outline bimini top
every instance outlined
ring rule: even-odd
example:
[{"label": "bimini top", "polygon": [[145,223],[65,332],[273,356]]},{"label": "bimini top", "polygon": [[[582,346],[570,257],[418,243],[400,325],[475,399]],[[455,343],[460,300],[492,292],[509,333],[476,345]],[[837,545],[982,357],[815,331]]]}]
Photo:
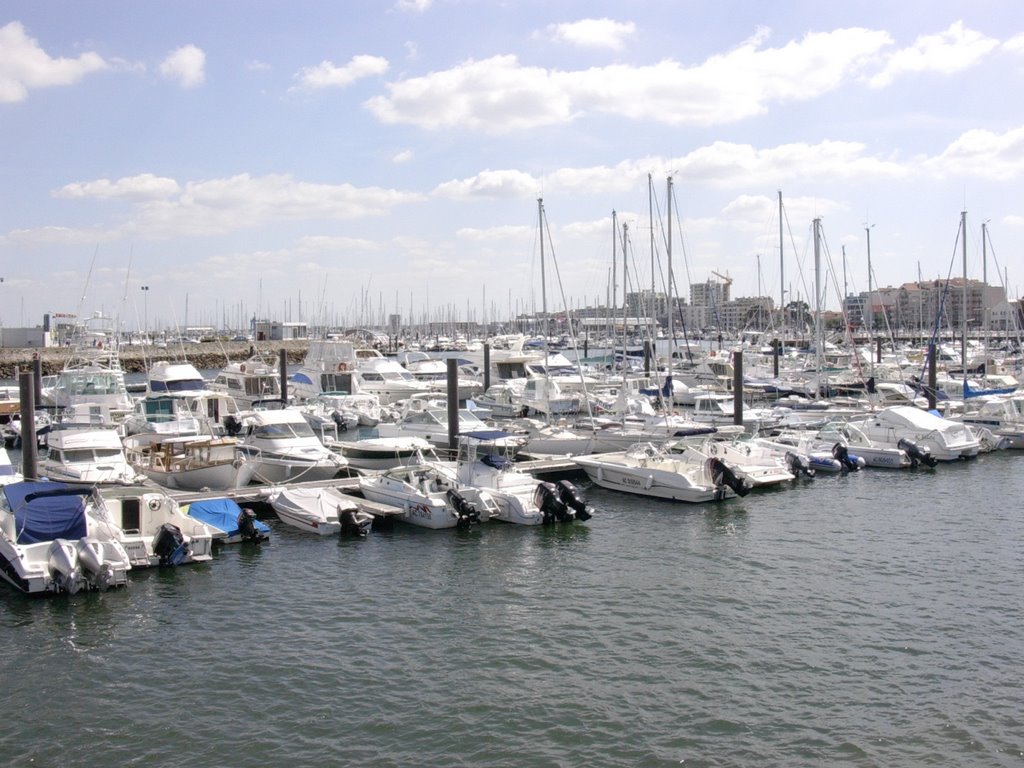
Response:
[{"label": "bimini top", "polygon": [[14,513],[18,544],[28,544],[51,541],[60,538],[76,540],[87,536],[87,528],[85,507],[86,497],[92,494],[91,488],[46,481],[24,481],[4,485],[3,490],[9,507]]}]

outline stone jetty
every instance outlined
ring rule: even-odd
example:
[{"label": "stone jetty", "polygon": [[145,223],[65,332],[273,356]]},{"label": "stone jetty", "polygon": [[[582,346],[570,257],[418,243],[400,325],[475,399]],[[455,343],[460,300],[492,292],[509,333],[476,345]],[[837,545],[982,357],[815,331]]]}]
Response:
[{"label": "stone jetty", "polygon": [[[281,348],[286,350],[289,364],[302,363],[309,346],[309,340],[294,340],[282,342],[265,342],[255,345],[248,342],[205,342],[197,344],[176,344],[163,347],[134,345],[121,347],[119,351],[120,362],[126,372],[145,372],[152,362],[159,360],[186,361],[201,370],[222,368],[229,361],[241,361],[251,356],[252,352],[257,351],[269,362],[277,363]],[[35,354],[41,358],[43,375],[53,375],[63,369],[71,354],[70,348],[62,347],[42,348],[0,348],[0,379],[16,379],[19,371],[32,369]]]}]

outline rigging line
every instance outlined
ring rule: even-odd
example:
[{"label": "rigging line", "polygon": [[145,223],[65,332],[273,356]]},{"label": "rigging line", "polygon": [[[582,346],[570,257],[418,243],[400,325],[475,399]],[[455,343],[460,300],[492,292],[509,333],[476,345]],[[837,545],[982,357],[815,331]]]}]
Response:
[{"label": "rigging line", "polygon": [[[936,347],[936,339],[940,333],[942,318],[945,312],[945,307],[946,299],[949,293],[951,275],[956,262],[957,254],[957,247],[960,243],[960,238],[962,230],[962,222],[958,220],[957,236],[955,239],[949,267],[940,298],[933,323],[931,335],[929,341],[930,346]],[[922,365],[921,380],[924,380],[928,364],[927,355]]]}]

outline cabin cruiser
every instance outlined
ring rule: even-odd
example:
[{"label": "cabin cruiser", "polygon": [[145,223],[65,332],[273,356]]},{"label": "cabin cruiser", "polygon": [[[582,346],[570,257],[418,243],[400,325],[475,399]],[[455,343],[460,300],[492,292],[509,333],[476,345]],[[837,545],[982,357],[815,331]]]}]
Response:
[{"label": "cabin cruiser", "polygon": [[72,341],[71,352],[62,370],[55,375],[43,378],[40,405],[53,409],[63,409],[82,404],[89,404],[97,407],[111,423],[118,423],[132,411],[133,401],[127,390],[124,372],[120,364],[113,319],[97,313],[78,328]]},{"label": "cabin cruiser", "polygon": [[794,467],[783,457],[778,456],[776,452],[748,440],[719,440],[712,438],[690,438],[669,442],[664,448],[672,455],[692,453],[697,462],[718,459],[723,461],[753,489],[762,488],[795,480]]},{"label": "cabin cruiser", "polygon": [[361,361],[355,377],[358,382],[358,390],[376,395],[382,404],[389,404],[415,396],[437,391],[435,387],[428,383],[417,379],[397,362],[383,357],[375,357]]},{"label": "cabin cruiser", "polygon": [[327,446],[346,458],[351,468],[373,470],[381,470],[403,465],[419,463],[428,458],[437,460],[433,445],[425,439],[417,437],[390,437],[370,438],[355,440],[335,440]]},{"label": "cabin cruiser", "polygon": [[892,447],[904,448],[913,458],[915,452],[925,452],[938,461],[949,461],[976,456],[981,450],[980,442],[967,425],[946,419],[932,413],[910,406],[890,406],[874,413],[864,420],[850,423],[873,442]]},{"label": "cabin cruiser", "polygon": [[[421,437],[440,449],[447,449],[449,444],[448,427],[448,403],[447,398],[435,395],[426,395],[408,399],[404,404],[398,421],[394,423],[382,423],[377,426],[378,437]],[[492,428],[467,408],[459,408],[457,414],[458,420],[456,434],[461,435],[473,433],[479,436],[486,434],[488,440],[503,447],[520,448],[527,442],[525,437]]]},{"label": "cabin cruiser", "polygon": [[[448,365],[445,359],[434,358],[425,352],[415,351],[401,352],[397,357],[397,362],[405,368],[415,379],[428,385],[432,390],[443,394],[447,394],[448,378]],[[485,391],[482,382],[474,379],[463,377],[457,377],[457,398],[460,402],[479,397]]]},{"label": "cabin cruiser", "polygon": [[272,485],[295,481],[311,481],[331,479],[347,466],[347,459],[325,448],[299,410],[286,409],[249,412],[231,426],[229,431],[239,430],[238,453],[251,464],[251,481]]},{"label": "cabin cruiser", "polygon": [[207,386],[210,390],[232,397],[242,409],[254,408],[266,401],[282,401],[281,380],[278,369],[258,356],[253,356],[242,362],[229,362]]},{"label": "cabin cruiser", "polygon": [[323,394],[355,394],[358,390],[358,383],[354,378],[358,362],[352,342],[333,339],[312,340],[303,362],[299,368],[290,378],[293,399],[300,403],[317,397]]},{"label": "cabin cruiser", "polygon": [[126,437],[123,442],[126,458],[133,468],[164,488],[191,491],[232,489],[248,483],[245,474],[240,472],[243,462],[237,451],[238,441],[235,437],[204,435],[168,436],[153,434],[140,434]]},{"label": "cabin cruiser", "polygon": [[52,480],[85,485],[141,483],[145,478],[127,460],[120,436],[114,426],[62,422],[52,427],[46,435],[47,453],[40,463],[40,473]]},{"label": "cabin cruiser", "polygon": [[124,426],[126,435],[145,433],[167,435],[212,435],[224,433],[223,420],[236,415],[240,411],[233,397],[209,389],[196,368],[190,364],[158,361],[150,368],[146,394],[136,402],[133,412],[125,419]]}]

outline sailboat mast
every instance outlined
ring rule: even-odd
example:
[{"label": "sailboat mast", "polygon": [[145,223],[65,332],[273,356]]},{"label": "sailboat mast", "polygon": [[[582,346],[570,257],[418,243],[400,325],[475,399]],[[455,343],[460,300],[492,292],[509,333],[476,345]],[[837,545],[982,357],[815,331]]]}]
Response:
[{"label": "sailboat mast", "polygon": [[778,192],[779,239],[780,273],[780,305],[782,333],[783,341],[785,338],[786,314],[785,305],[785,287],[784,264],[784,251],[783,244],[784,240],[783,231],[783,212],[782,193],[781,188]]},{"label": "sailboat mast", "polygon": [[823,368],[823,346],[824,342],[823,333],[821,300],[822,296],[821,281],[821,218],[813,219],[814,237],[815,277],[815,351],[816,369],[818,380],[816,389],[821,393],[821,376]]},{"label": "sailboat mast", "polygon": [[548,366],[548,349],[549,327],[546,299],[545,263],[544,246],[544,211],[542,198],[538,198],[538,211],[540,246],[540,257],[542,292],[542,312],[544,320],[543,324],[544,336],[544,341],[543,345],[545,358],[545,370]]},{"label": "sailboat mast", "polygon": [[672,177],[668,175],[667,182],[667,271],[668,278],[667,295],[668,321],[667,325],[669,341],[668,360],[668,374],[672,374],[672,357],[674,350],[675,337],[674,328],[673,295],[673,284],[674,278],[672,260],[672,239],[673,183]]},{"label": "sailboat mast", "polygon": [[623,370],[625,370],[627,358],[628,312],[628,263],[627,259],[628,241],[628,222],[623,222],[622,228],[623,276]]},{"label": "sailboat mast", "polygon": [[655,264],[655,246],[653,212],[653,183],[652,176],[649,172],[648,176],[649,210],[650,245],[651,265],[651,294],[649,304],[650,337],[652,345],[655,343],[656,335],[656,325],[655,296],[656,284],[655,277],[656,273]]},{"label": "sailboat mast", "polygon": [[965,381],[967,373],[967,366],[966,339],[968,327],[967,306],[967,212],[963,211],[961,215],[962,249],[963,275],[962,298],[962,328],[961,351],[961,364]]}]

